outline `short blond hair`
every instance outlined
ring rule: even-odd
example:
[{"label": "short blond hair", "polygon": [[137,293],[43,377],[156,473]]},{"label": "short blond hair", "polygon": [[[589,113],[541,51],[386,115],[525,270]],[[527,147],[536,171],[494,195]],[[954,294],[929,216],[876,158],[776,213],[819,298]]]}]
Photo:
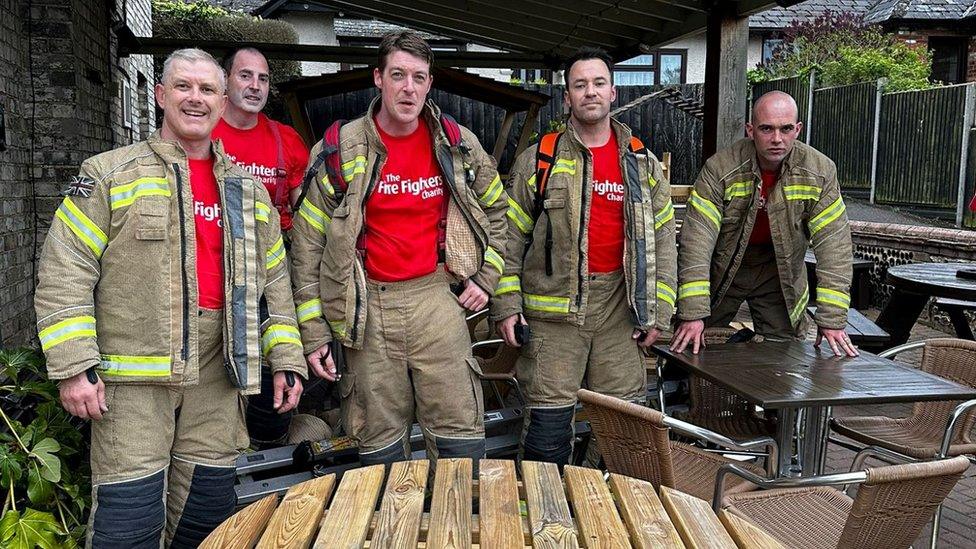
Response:
[{"label": "short blond hair", "polygon": [[173,67],[173,62],[179,61],[189,63],[204,62],[212,64],[216,70],[221,88],[221,92],[226,91],[226,76],[223,69],[213,56],[205,51],[198,48],[184,48],[172,52],[164,61],[161,81],[164,85],[172,75]]}]

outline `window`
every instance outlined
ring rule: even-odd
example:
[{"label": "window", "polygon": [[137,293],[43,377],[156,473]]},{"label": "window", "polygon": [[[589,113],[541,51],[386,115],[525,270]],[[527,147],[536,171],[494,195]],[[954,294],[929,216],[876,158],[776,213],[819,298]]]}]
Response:
[{"label": "window", "polygon": [[932,55],[932,64],[931,81],[938,81],[949,84],[965,83],[968,52],[968,39],[955,37],[929,37],[928,46]]},{"label": "window", "polygon": [[553,71],[546,69],[513,69],[511,73],[511,79],[520,81],[521,83],[530,84],[534,83],[539,84],[553,84]]},{"label": "window", "polygon": [[768,62],[773,56],[777,50],[784,42],[783,38],[764,37],[762,43],[762,55],[761,62],[764,63]]},{"label": "window", "polygon": [[619,86],[642,85],[668,85],[684,83],[686,78],[687,50],[657,50],[651,53],[638,56],[615,64],[614,73],[614,84]]}]

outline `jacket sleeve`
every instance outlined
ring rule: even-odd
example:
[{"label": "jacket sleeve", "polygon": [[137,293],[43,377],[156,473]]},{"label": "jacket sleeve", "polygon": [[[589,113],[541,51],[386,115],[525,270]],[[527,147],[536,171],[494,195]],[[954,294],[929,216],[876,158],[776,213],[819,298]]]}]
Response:
[{"label": "jacket sleeve", "polygon": [[53,381],[72,377],[100,363],[100,359],[96,336],[96,319],[94,315],[94,289],[100,278],[101,270],[100,259],[107,246],[110,221],[109,184],[101,181],[99,172],[89,160],[82,164],[76,185],[92,184],[93,188],[88,196],[77,194],[65,197],[56,211],[46,238],[39,262],[38,279],[34,302],[41,347],[46,357],[48,375]]},{"label": "jacket sleeve", "polygon": [[515,162],[510,173],[507,187],[506,222],[507,239],[505,257],[505,270],[499,282],[490,306],[490,319],[496,322],[522,312],[521,274],[526,247],[530,241],[534,228],[534,163],[536,147],[530,147],[521,153]]},{"label": "jacket sleeve", "polygon": [[831,162],[825,176],[820,197],[811,212],[807,226],[811,237],[813,250],[817,260],[817,309],[815,321],[820,328],[842,329],[846,327],[848,309],[850,304],[850,287],[852,276],[852,241],[850,227],[836,174],[836,166]]},{"label": "jacket sleeve", "polygon": [[507,255],[506,242],[508,238],[506,216],[508,197],[498,173],[494,158],[486,153],[475,136],[465,129],[465,142],[471,149],[469,154],[475,174],[475,179],[470,186],[478,198],[479,203],[489,222],[488,246],[486,250],[482,268],[470,278],[491,296],[495,293],[506,264],[510,259]]},{"label": "jacket sleeve", "polygon": [[291,371],[308,379],[293,299],[284,243],[280,228],[280,219],[277,209],[271,206],[271,199],[267,196],[267,203],[261,205],[269,210],[267,222],[259,221],[258,225],[262,243],[266,243],[265,257],[267,270],[263,292],[263,300],[266,305],[268,318],[263,319],[261,327],[262,341],[262,352],[271,367],[272,372]]},{"label": "jacket sleeve", "polygon": [[654,328],[665,331],[670,329],[675,306],[677,279],[677,253],[674,214],[670,185],[664,174],[660,163],[653,155],[649,155],[653,193],[652,204],[654,215],[653,221],[656,258],[655,262],[656,314]]},{"label": "jacket sleeve", "polygon": [[332,341],[331,331],[324,315],[320,295],[320,265],[332,212],[337,205],[334,189],[328,179],[324,163],[316,161],[322,151],[322,143],[318,142],[313,148],[310,155],[310,163],[306,171],[306,179],[310,177],[308,190],[294,217],[292,229],[290,233],[293,292],[298,321],[305,353],[309,354]]},{"label": "jacket sleeve", "polygon": [[707,161],[695,183],[687,204],[685,219],[681,230],[678,260],[678,280],[677,303],[679,320],[686,321],[704,319],[710,315],[710,267],[722,221],[724,206],[721,181],[710,162]]}]

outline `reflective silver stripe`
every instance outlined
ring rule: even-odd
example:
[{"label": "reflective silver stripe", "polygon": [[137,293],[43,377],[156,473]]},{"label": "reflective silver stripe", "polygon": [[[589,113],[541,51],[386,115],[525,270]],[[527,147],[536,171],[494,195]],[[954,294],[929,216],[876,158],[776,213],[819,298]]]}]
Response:
[{"label": "reflective silver stripe", "polygon": [[678,295],[679,300],[697,296],[710,296],[710,283],[706,280],[701,280],[697,281],[693,281],[682,284],[679,286]]},{"label": "reflective silver stripe", "polygon": [[266,223],[269,221],[270,213],[270,207],[264,204],[259,202],[255,202],[255,219]]},{"label": "reflective silver stripe", "polygon": [[307,199],[303,200],[298,212],[300,217],[304,219],[319,232],[323,234],[326,232],[326,226],[332,219],[323,211],[314,205]]},{"label": "reflective silver stripe", "polygon": [[497,174],[485,192],[479,199],[484,204],[490,207],[496,202],[501,195],[503,190],[503,186],[500,177]]},{"label": "reflective silver stripe", "polygon": [[509,198],[507,215],[515,224],[522,234],[528,234],[532,232],[534,225],[533,219],[511,198]]},{"label": "reflective silver stripe", "polygon": [[791,324],[795,326],[799,320],[809,300],[809,293],[808,288],[805,288],[803,293],[798,301],[790,312],[790,316]]},{"label": "reflective silver stripe", "polygon": [[504,272],[504,260],[493,247],[487,246],[484,256],[485,261],[492,265],[496,270],[500,273]]},{"label": "reflective silver stripe", "polygon": [[839,197],[825,209],[810,220],[808,224],[811,237],[842,215],[846,209],[843,199]]},{"label": "reflective silver stripe", "polygon": [[526,309],[545,312],[564,313],[568,313],[570,306],[570,299],[567,297],[547,296],[523,293],[523,302]]},{"label": "reflective silver stripe", "polygon": [[262,335],[262,353],[267,354],[276,346],[280,344],[294,344],[302,347],[300,333],[297,328],[288,325],[274,324],[268,327]]},{"label": "reflective silver stripe", "polygon": [[112,188],[110,192],[110,200],[111,210],[115,210],[132,204],[136,198],[144,196],[163,196],[167,197],[171,196],[168,179],[156,177],[144,177],[127,184],[122,185]]},{"label": "reflective silver stripe", "polygon": [[298,323],[303,323],[322,316],[321,298],[315,298],[301,304],[297,307]]},{"label": "reflective silver stripe", "polygon": [[269,270],[281,263],[285,256],[285,252],[283,238],[279,237],[275,243],[267,252],[266,268]]},{"label": "reflective silver stripe", "polygon": [[101,256],[107,246],[107,237],[103,231],[96,225],[71,201],[70,197],[66,197],[56,211],[56,217],[66,224],[77,237],[90,248],[97,259]]},{"label": "reflective silver stripe", "polygon": [[500,279],[497,288],[496,286],[495,296],[508,293],[521,291],[520,280],[518,276],[505,276]]},{"label": "reflective silver stripe", "polygon": [[676,296],[674,289],[662,281],[657,281],[656,288],[656,296],[674,307]]},{"label": "reflective silver stripe", "polygon": [[96,338],[96,321],[94,317],[86,315],[64,319],[40,331],[39,335],[42,351],[46,351],[62,342],[74,339],[87,338]]},{"label": "reflective silver stripe", "polygon": [[101,363],[98,369],[104,376],[129,377],[168,377],[171,372],[171,361],[169,356],[136,356],[114,355],[101,355]]}]

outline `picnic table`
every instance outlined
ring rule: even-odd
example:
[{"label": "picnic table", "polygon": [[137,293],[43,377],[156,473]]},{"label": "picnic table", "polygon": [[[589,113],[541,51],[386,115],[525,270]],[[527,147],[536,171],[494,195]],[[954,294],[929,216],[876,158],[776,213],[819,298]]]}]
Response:
[{"label": "picnic table", "polygon": [[[851,307],[855,309],[865,309],[870,308],[870,272],[874,265],[873,260],[869,259],[854,257],[852,261]],[[808,250],[805,254],[805,263],[807,267],[810,302],[815,304],[817,283],[816,270],[817,260],[813,250]]]},{"label": "picnic table", "polygon": [[[710,345],[696,355],[689,350],[679,354],[662,345],[653,346],[655,353],[695,375],[700,376],[739,395],[764,409],[777,410],[778,415],[776,439],[779,446],[779,463],[777,468],[780,476],[810,476],[822,472],[829,408],[833,406],[901,402],[966,400],[976,397],[976,388],[965,386],[864,351],[857,357],[835,357],[825,343],[820,348],[807,341],[766,341],[729,344]],[[798,434],[797,466],[792,463],[793,439]],[[796,432],[797,417],[802,419],[801,432]]]},{"label": "picnic table", "polygon": [[[222,523],[202,544],[202,548],[296,547],[337,548],[407,548],[479,547],[484,548],[563,547],[642,547],[779,548],[781,544],[753,524],[721,512],[717,517],[708,502],[663,486],[658,492],[649,482],[611,473],[607,481],[600,470],[566,465],[562,477],[556,464],[523,461],[521,482],[517,479],[514,460],[480,460],[477,480],[473,480],[473,462],[467,458],[438,460],[431,490],[427,490],[429,461],[417,460],[394,463],[384,482],[384,466],[376,465],[346,471],[339,480],[333,473],[293,486],[279,503],[275,494],[249,505]],[[424,502],[429,491],[429,506]]]},{"label": "picnic table", "polygon": [[[894,287],[891,297],[879,316],[877,322],[878,326],[890,334],[892,345],[899,345],[908,341],[911,330],[931,297],[965,301],[976,301],[976,280],[956,276],[961,268],[976,268],[975,264],[953,263],[915,263],[890,267],[887,272],[887,282]],[[968,331],[968,325],[963,317],[962,323],[953,318],[958,337],[972,340],[971,332],[961,329],[964,324]]]}]

